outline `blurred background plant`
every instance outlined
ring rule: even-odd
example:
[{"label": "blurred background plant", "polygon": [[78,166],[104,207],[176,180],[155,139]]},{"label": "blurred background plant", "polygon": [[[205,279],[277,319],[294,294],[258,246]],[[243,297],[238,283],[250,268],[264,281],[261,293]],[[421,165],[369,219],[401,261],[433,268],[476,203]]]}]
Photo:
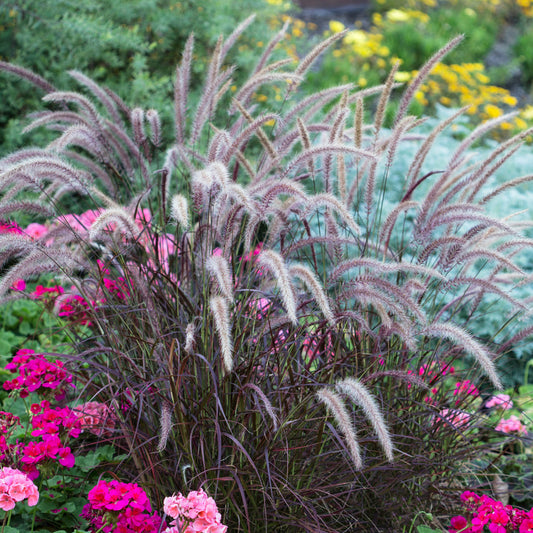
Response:
[{"label": "blurred background plant", "polygon": [[[235,50],[230,51],[232,59],[243,73],[249,68],[257,56],[258,42],[267,43],[272,33],[273,19],[292,6],[289,2],[269,3],[262,0],[237,0],[230,3],[205,0],[185,0],[178,2],[171,0],[134,0],[126,3],[91,0],[81,3],[64,0],[7,0],[0,10],[0,60],[25,67],[65,88],[73,85],[66,72],[73,69],[80,70],[93,79],[120,93],[127,103],[159,108],[165,125],[170,125],[172,119],[171,108],[168,104],[172,97],[173,74],[169,69],[177,60],[189,33],[194,32],[197,43],[193,73],[193,85],[197,83],[220,32],[229,34],[243,13],[256,13],[259,23],[253,32],[246,33]],[[20,137],[20,128],[25,114],[36,109],[41,95],[6,74],[1,72],[2,97],[0,101],[0,156],[28,143],[41,143],[48,139],[42,132]]]}]

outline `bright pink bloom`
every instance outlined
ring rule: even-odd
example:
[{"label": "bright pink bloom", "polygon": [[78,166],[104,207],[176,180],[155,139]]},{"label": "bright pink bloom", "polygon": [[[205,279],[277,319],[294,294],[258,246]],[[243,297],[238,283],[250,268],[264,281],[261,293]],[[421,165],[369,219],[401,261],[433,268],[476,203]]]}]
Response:
[{"label": "bright pink bloom", "polygon": [[22,279],[18,279],[20,280],[15,281],[11,287],[12,290],[20,291],[24,291],[26,288],[26,282]]},{"label": "bright pink bloom", "polygon": [[519,532],[520,533],[529,533],[533,532],[533,518],[529,518],[524,519],[520,525]]},{"label": "bright pink bloom", "polygon": [[456,531],[463,530],[467,527],[468,523],[467,519],[465,517],[461,516],[456,516],[451,519],[451,528],[449,529],[449,533],[455,533]]},{"label": "bright pink bloom", "polygon": [[15,222],[8,222],[0,220],[0,233],[4,233],[23,234],[23,232],[19,225]]},{"label": "bright pink bloom", "polygon": [[[81,515],[89,521],[93,531],[101,530],[105,533],[157,533],[167,525],[160,520],[156,514],[151,515],[151,505],[144,490],[134,483],[123,483],[116,480],[109,481],[101,480],[89,493],[88,497],[89,503],[85,506]],[[104,519],[110,523],[104,527]]]},{"label": "bright pink bloom", "polygon": [[35,240],[40,239],[48,233],[48,228],[41,224],[35,223],[31,223],[25,228],[24,233],[30,237]]}]

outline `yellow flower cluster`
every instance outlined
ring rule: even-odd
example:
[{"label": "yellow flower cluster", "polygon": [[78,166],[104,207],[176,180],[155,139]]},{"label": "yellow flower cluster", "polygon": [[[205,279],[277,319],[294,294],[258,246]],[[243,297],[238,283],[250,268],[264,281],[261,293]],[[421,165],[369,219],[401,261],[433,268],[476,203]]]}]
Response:
[{"label": "yellow flower cluster", "polygon": [[[471,116],[474,124],[498,117],[511,110],[517,105],[517,99],[510,94],[507,90],[490,84],[490,80],[485,71],[484,66],[480,63],[471,63],[448,65],[438,63],[427,80],[420,88],[415,97],[421,106],[434,107],[437,103],[448,107],[458,107],[469,106],[466,113]],[[502,123],[499,133],[527,128],[526,117],[521,114],[513,119]]]},{"label": "yellow flower cluster", "polygon": [[[339,83],[354,82],[363,87],[369,84],[369,81],[379,83],[391,66],[391,53],[388,47],[382,45],[383,37],[379,32],[365,31],[361,29],[353,29],[348,31],[341,41],[335,48],[332,53],[334,59],[339,65],[343,62],[352,66],[348,74],[345,68],[340,74]],[[340,21],[330,21],[328,34],[341,33],[345,28]]]},{"label": "yellow flower cluster", "polygon": [[387,11],[383,16],[381,13],[373,13],[372,20],[376,27],[380,28],[386,23],[401,23],[409,21],[419,21],[423,23],[429,22],[429,15],[419,10],[409,9],[392,9]]},{"label": "yellow flower cluster", "polygon": [[428,8],[451,6],[462,8],[471,8],[478,12],[485,11],[492,13],[502,13],[511,16],[521,12],[527,17],[533,17],[533,0],[376,0],[377,5],[382,9],[389,9],[395,11],[402,11],[407,9],[424,11]]}]

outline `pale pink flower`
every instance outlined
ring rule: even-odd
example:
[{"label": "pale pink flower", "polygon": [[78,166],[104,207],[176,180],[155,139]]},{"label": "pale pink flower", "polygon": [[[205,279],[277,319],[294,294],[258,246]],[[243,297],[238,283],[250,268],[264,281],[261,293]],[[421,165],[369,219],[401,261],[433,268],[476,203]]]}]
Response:
[{"label": "pale pink flower", "polygon": [[503,410],[507,410],[513,408],[513,403],[509,395],[505,394],[499,394],[489,398],[485,404],[485,408],[495,408]]},{"label": "pale pink flower", "polygon": [[439,412],[438,418],[435,418],[433,424],[436,425],[441,425],[444,420],[449,423],[455,428],[460,428],[469,424],[471,417],[469,413],[463,411],[445,408]]},{"label": "pale pink flower", "polygon": [[227,527],[220,523],[221,517],[214,500],[210,497],[202,490],[196,491],[191,491],[186,498],[180,493],[164,499],[164,510],[166,514],[174,518],[169,527],[165,531],[165,533],[226,533]]},{"label": "pale pink flower", "polygon": [[252,313],[252,318],[262,319],[267,315],[272,305],[271,301],[266,298],[257,298],[259,299],[252,300],[249,305],[250,310]]},{"label": "pale pink flower", "polygon": [[498,424],[495,429],[504,433],[511,433],[526,434],[527,430],[526,426],[514,415],[511,415],[509,419],[502,419]]},{"label": "pale pink flower", "polygon": [[77,417],[82,427],[82,431],[87,430],[97,436],[104,436],[112,434],[115,424],[116,418],[112,410],[105,404],[93,401],[82,404],[74,408],[73,411]]},{"label": "pale pink flower", "polygon": [[15,501],[12,497],[7,494],[2,492],[1,494],[0,492],[0,509],[5,510],[3,511],[8,511],[12,510],[15,506],[16,502]]},{"label": "pale pink flower", "polygon": [[27,499],[29,507],[37,504],[39,497],[38,489],[27,475],[18,470],[7,467],[0,468],[0,509],[7,511],[12,510],[17,502]]}]

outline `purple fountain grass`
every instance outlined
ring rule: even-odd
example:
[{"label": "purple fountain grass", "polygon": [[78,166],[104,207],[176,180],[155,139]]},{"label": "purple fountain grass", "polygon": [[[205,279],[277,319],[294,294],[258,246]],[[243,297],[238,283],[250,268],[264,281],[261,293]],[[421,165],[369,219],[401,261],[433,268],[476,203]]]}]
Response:
[{"label": "purple fountain grass", "polygon": [[[452,404],[445,386],[447,367],[460,360],[472,378],[489,387],[502,385],[495,356],[531,334],[531,326],[516,321],[497,333],[499,346],[476,337],[472,325],[484,299],[491,293],[506,301],[519,318],[529,304],[512,291],[531,280],[520,264],[518,253],[533,246],[522,225],[490,215],[487,202],[532,178],[524,175],[494,188],[489,179],[523,141],[525,132],[496,148],[480,162],[471,157],[470,147],[500,121],[479,127],[462,141],[446,166],[429,170],[431,149],[464,108],[423,134],[422,120],[408,115],[409,102],[434,65],[461,40],[457,38],[433,56],[403,93],[391,128],[387,123],[388,106],[399,86],[394,80],[395,67],[384,85],[359,91],[349,83],[307,95],[299,94],[300,83],[319,56],[341,33],[318,45],[299,62],[272,58],[286,26],[266,45],[249,78],[232,90],[234,69],[225,62],[230,49],[252,21],[250,17],[214,46],[202,87],[195,87],[194,37],[188,38],[174,81],[174,128],[170,142],[156,109],[128,108],[120,98],[75,70],[70,75],[90,96],[58,88],[23,69],[0,63],[0,68],[21,76],[44,92],[50,110],[34,115],[26,130],[46,126],[58,135],[45,149],[27,148],[0,160],[0,213],[7,221],[21,210],[47,221],[47,234],[34,240],[26,234],[0,233],[1,297],[24,297],[11,289],[17,280],[36,281],[41,273],[53,273],[70,281],[87,303],[85,329],[74,319],[65,322],[77,344],[77,377],[88,394],[108,399],[119,410],[121,433],[114,442],[128,457],[116,470],[151,485],[156,498],[203,484],[215,494],[233,531],[400,531],[421,501],[440,513],[450,504],[446,494],[452,483],[461,483],[461,469],[483,443],[460,438],[472,428],[437,427],[432,423]],[[390,187],[392,170],[406,143],[418,143],[402,182]],[[286,86],[283,101],[262,108],[253,94],[273,82]],[[67,194],[74,191],[91,216],[71,213]],[[364,113],[376,109],[368,124]]]}]

